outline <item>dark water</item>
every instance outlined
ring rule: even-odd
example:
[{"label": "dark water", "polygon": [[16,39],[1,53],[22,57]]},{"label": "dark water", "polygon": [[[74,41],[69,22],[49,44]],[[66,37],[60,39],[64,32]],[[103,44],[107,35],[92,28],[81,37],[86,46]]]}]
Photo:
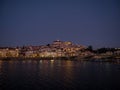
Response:
[{"label": "dark water", "polygon": [[59,90],[84,90],[120,90],[120,64],[118,63],[98,62],[86,62],[66,60],[25,60],[17,61],[12,60],[8,61],[4,61],[0,60],[0,90],[47,90]]}]

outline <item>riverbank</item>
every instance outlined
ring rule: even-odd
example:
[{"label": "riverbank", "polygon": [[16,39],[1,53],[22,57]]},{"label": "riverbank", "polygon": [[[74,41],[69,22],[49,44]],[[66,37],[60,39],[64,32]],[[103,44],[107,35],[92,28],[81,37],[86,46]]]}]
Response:
[{"label": "riverbank", "polygon": [[31,60],[29,59],[36,60],[73,60],[77,58],[75,57],[0,57],[0,60]]},{"label": "riverbank", "polygon": [[86,61],[90,61],[94,62],[92,61],[96,62],[100,61],[101,62],[112,62],[118,60],[120,60],[120,56],[104,56],[97,55],[93,56],[87,56],[79,57],[81,56],[77,57],[79,56],[65,57],[0,57],[0,60],[73,60]]}]

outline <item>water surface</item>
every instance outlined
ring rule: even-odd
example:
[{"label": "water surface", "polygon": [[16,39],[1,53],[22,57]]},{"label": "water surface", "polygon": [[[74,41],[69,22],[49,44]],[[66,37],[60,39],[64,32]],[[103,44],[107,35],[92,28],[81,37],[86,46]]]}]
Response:
[{"label": "water surface", "polygon": [[56,89],[57,90],[66,90],[66,89],[70,90],[70,89],[74,90],[78,89],[83,90],[120,90],[120,65],[119,63],[101,62],[92,62],[82,61],[76,60],[78,61],[68,60],[12,60],[4,61],[0,60],[0,90],[24,90],[22,89],[29,90],[41,90],[45,89],[50,90]]}]

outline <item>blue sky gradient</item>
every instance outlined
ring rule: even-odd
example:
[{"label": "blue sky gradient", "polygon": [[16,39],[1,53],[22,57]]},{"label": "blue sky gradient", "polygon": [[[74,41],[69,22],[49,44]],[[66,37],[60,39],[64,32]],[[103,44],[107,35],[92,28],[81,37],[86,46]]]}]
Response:
[{"label": "blue sky gradient", "polygon": [[78,44],[87,45],[91,45],[96,48],[103,47],[120,47],[120,1],[118,0],[0,0],[0,46],[12,46],[33,45],[38,45],[51,43],[52,41],[57,39],[65,41],[71,41]]}]

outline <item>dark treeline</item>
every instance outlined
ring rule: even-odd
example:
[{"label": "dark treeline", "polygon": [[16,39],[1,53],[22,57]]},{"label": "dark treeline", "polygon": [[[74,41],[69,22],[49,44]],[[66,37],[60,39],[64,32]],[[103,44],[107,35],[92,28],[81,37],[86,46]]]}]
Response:
[{"label": "dark treeline", "polygon": [[94,53],[99,54],[109,52],[115,53],[114,52],[119,50],[119,48],[106,48],[104,47],[93,50],[93,47],[91,45],[87,47],[86,50]]}]

